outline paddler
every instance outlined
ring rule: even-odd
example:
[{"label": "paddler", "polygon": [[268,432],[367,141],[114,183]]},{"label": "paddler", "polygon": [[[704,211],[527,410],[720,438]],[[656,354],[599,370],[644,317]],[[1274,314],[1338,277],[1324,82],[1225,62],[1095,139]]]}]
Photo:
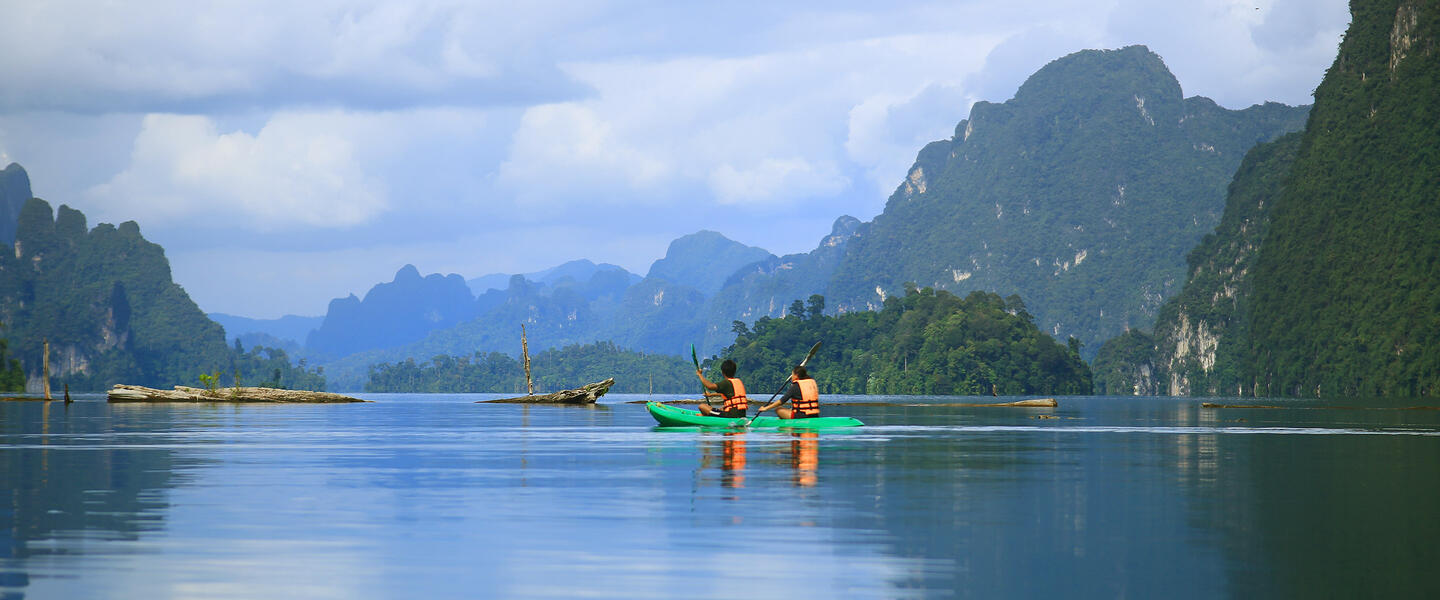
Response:
[{"label": "paddler", "polygon": [[[771,403],[762,407],[757,414],[775,409],[777,417],[784,419],[812,418],[820,415],[818,386],[814,379],[810,376],[804,366],[797,366],[792,369],[792,374],[784,395]],[[790,408],[776,408],[787,400],[791,404]]]},{"label": "paddler", "polygon": [[702,402],[699,406],[700,412],[705,415],[732,418],[743,418],[747,417],[748,400],[743,382],[735,377],[736,369],[736,364],[733,360],[727,359],[721,365],[721,371],[724,376],[721,380],[713,383],[704,377],[702,370],[697,369],[696,373],[705,388],[717,392],[724,401],[718,410],[706,402]]}]

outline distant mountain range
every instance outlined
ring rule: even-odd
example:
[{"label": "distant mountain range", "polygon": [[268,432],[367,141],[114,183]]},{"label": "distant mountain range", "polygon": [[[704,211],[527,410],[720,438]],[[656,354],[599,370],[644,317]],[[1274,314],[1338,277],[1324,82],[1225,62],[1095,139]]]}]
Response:
[{"label": "distant mountain range", "polygon": [[[295,349],[325,366],[332,390],[361,390],[371,364],[483,352],[519,353],[519,325],[525,324],[532,352],[601,340],[623,349],[672,355],[719,352],[748,327],[796,309],[831,314],[873,310],[918,288],[994,292],[1011,314],[1032,315],[1039,328],[1087,356],[1103,354],[1094,377],[1109,389],[1161,393],[1323,393],[1328,390],[1392,390],[1335,373],[1384,373],[1406,391],[1433,391],[1440,318],[1425,299],[1435,297],[1435,171],[1432,61],[1417,58],[1435,34],[1436,10],[1405,3],[1358,10],[1345,46],[1317,94],[1317,112],[1271,103],[1231,111],[1201,97],[1186,98],[1161,59],[1143,46],[1077,52],[1045,65],[1005,103],[978,102],[949,139],[927,144],[874,221],[841,215],[810,252],[779,256],[705,230],[676,239],[644,275],[581,259],[529,274],[424,275],[410,264],[363,295],[335,299],[324,316],[260,320],[215,314],[229,339]],[[84,234],[83,217],[63,206],[52,220],[37,207],[18,212],[15,258],[50,266],[70,248],[119,235],[142,254],[150,252],[132,223]],[[83,305],[107,326],[68,337],[72,373],[111,364],[90,350],[138,341],[138,330],[122,334],[119,321],[139,314],[132,286],[146,286],[157,299],[168,294],[168,265],[162,279],[107,280],[121,292],[98,290]],[[15,347],[32,371],[36,328],[63,328],[64,320],[16,316],[37,309],[18,266],[0,278],[0,319],[17,323]],[[22,168],[0,171],[0,212],[30,191]],[[203,318],[172,331],[211,341],[220,328]],[[154,363],[155,380],[182,375],[179,363]],[[169,342],[168,352],[212,353]],[[1188,280],[1193,288],[1168,305]]]},{"label": "distant mountain range", "polygon": [[[537,272],[522,274],[525,279],[531,282],[553,287],[562,284],[567,280],[574,282],[588,281],[596,273],[602,271],[616,271],[624,273],[631,279],[631,283],[638,282],[641,276],[630,273],[621,267],[606,263],[597,264],[587,259],[579,259]],[[513,275],[496,273],[467,280],[467,284],[475,295],[482,295],[491,290],[503,291],[508,288]]]},{"label": "distant mountain range", "polygon": [[[516,353],[519,323],[527,323],[533,350],[602,340],[643,352],[682,353],[692,344],[710,354],[733,342],[732,322],[782,317],[794,301],[822,295],[829,313],[876,309],[887,296],[903,295],[908,287],[932,287],[962,293],[981,289],[1018,297],[1044,330],[1056,338],[1077,337],[1088,357],[1110,336],[1153,321],[1162,302],[1178,291],[1185,274],[1185,253],[1220,221],[1227,184],[1247,149],[1302,127],[1308,109],[1271,103],[1229,111],[1202,97],[1183,98],[1179,84],[1160,58],[1141,45],[1122,49],[1082,51],[1054,61],[1029,78],[1012,99],[1002,104],[978,102],[950,139],[926,145],[880,215],[870,223],[842,215],[813,251],[781,257],[730,240],[717,231],[702,231],[677,239],[640,279],[618,267],[578,261],[526,276],[489,275],[466,282],[477,295],[468,317],[456,282],[429,291],[420,289],[418,272],[390,282],[389,304],[355,298],[337,300],[306,350],[330,357],[328,372],[339,389],[361,385],[366,364],[487,350]],[[387,338],[375,319],[405,320]]]}]

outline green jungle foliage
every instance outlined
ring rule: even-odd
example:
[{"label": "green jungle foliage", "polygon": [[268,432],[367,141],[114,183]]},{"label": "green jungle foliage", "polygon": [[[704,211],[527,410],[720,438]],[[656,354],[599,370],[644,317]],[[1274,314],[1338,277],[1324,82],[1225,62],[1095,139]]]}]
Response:
[{"label": "green jungle foliage", "polygon": [[933,142],[920,151],[910,173],[863,235],[853,240],[826,293],[840,308],[878,308],[885,294],[896,294],[907,281],[960,293],[977,290],[1024,296],[1040,327],[1055,336],[1074,336],[1090,346],[1135,327],[1149,327],[1163,300],[1178,291],[1185,276],[1185,254],[1220,221],[1226,187],[1245,152],[1258,143],[1302,127],[1307,109],[1269,103],[1234,112],[1201,97],[1184,98],[1179,84],[1160,58],[1141,45],[1117,50],[1086,50],[1056,60],[1033,74],[1005,104],[977,102],[951,139]]},{"label": "green jungle foliage", "polygon": [[1250,330],[1242,377],[1252,382],[1256,395],[1335,396],[1440,396],[1440,2],[1412,0],[1352,2],[1352,20],[1335,61],[1315,91],[1315,104],[1287,186],[1274,205],[1269,232],[1256,260]]},{"label": "green jungle foliage", "polygon": [[808,366],[823,393],[856,394],[1012,395],[1035,394],[1090,394],[1092,373],[1079,356],[1079,341],[1072,338],[1066,347],[1038,329],[1017,295],[1004,299],[992,293],[974,292],[963,299],[947,292],[910,287],[903,297],[889,297],[879,312],[864,311],[824,316],[825,298],[813,294],[808,302],[794,301],[786,318],[757,320],[752,330],[740,321],[734,322],[735,342],[719,356],[705,361],[711,377],[719,377],[718,366],[723,357],[734,360],[751,396],[763,400],[762,395],[783,384],[792,366],[799,362],[817,340],[823,345]]},{"label": "green jungle foliage", "polygon": [[1092,365],[1096,393],[1103,395],[1153,395],[1155,382],[1163,378],[1155,375],[1154,359],[1155,355],[1155,341],[1153,337],[1136,328],[1105,342],[1098,351]]},{"label": "green jungle foliage", "polygon": [[[1275,141],[1258,145],[1246,155],[1229,188],[1225,213],[1219,226],[1188,255],[1189,277],[1182,291],[1163,305],[1156,320],[1153,338],[1134,329],[1105,343],[1093,363],[1100,393],[1152,395],[1172,393],[1210,396],[1239,393],[1244,386],[1245,344],[1248,310],[1254,279],[1248,276],[1269,225],[1269,215],[1289,173],[1303,135],[1294,132]],[[1201,337],[1219,338],[1213,352],[1199,348]],[[1211,364],[1202,359],[1202,354],[1215,359]]]},{"label": "green jungle foliage", "polygon": [[227,346],[222,328],[204,315],[180,286],[174,283],[162,247],[144,240],[136,223],[101,224],[88,231],[84,214],[63,205],[53,213],[49,204],[37,198],[29,200],[21,209],[14,252],[0,252],[0,320],[11,325],[8,333],[15,352],[29,377],[39,377],[45,339],[51,346],[52,387],[67,385],[75,391],[103,390],[117,383],[151,386],[198,385],[199,374],[220,372],[232,380],[237,369],[243,374],[262,371],[269,377],[279,367],[282,381],[315,383],[319,374],[306,374],[272,360],[251,359]]},{"label": "green jungle foliage", "polygon": [[284,349],[260,346],[254,346],[248,351],[244,350],[241,342],[237,340],[234,347],[234,360],[230,375],[230,385],[236,385],[235,374],[239,374],[239,385],[284,389],[324,391],[326,383],[322,367],[308,368],[307,359],[302,358],[293,364]]},{"label": "green jungle foliage", "polygon": [[[608,341],[546,350],[531,358],[531,372],[537,393],[577,388],[583,385],[613,377],[616,381],[610,391],[616,393],[680,393],[699,390],[692,362],[679,356],[649,354],[622,349]],[[526,390],[524,370],[519,360],[499,352],[477,353],[471,356],[436,356],[428,363],[418,363],[412,359],[394,363],[371,365],[365,392],[481,393],[487,392],[524,394]]]},{"label": "green jungle foliage", "polygon": [[25,388],[25,375],[18,359],[9,356],[9,349],[8,340],[0,338],[0,392],[23,392]]}]

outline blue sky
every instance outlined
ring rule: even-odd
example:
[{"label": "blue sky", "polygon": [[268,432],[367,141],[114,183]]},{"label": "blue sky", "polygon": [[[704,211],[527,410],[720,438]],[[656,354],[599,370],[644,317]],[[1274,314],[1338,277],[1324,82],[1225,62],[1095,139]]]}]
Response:
[{"label": "blue sky", "polygon": [[56,0],[8,6],[0,29],[0,165],[19,161],[30,173],[36,196],[83,210],[94,223],[136,220],[146,237],[165,246],[176,279],[206,311],[261,317],[323,314],[329,299],[367,290],[409,262],[425,273],[529,272],[583,257],[644,273],[677,236],[708,228],[779,254],[811,250],[839,214],[873,219],[924,143],[948,137],[976,100],[1005,101],[1032,71],[1073,50],[1145,44],[1164,58],[1188,95],[1203,95],[1234,109],[1265,101],[1308,104],[1350,19],[1344,0],[836,2],[649,2],[269,1],[100,3]]}]

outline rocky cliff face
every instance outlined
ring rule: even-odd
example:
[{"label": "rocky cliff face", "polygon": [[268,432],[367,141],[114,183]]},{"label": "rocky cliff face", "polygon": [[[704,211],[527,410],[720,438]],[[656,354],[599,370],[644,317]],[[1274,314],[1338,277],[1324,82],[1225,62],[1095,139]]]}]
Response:
[{"label": "rocky cliff face", "polygon": [[1154,393],[1173,395],[1243,395],[1250,392],[1244,380],[1244,340],[1247,336],[1254,259],[1265,240],[1272,209],[1294,162],[1302,137],[1298,132],[1271,143],[1260,145],[1247,154],[1229,189],[1226,210],[1220,225],[1189,256],[1190,270],[1185,288],[1161,309],[1154,330],[1156,376],[1162,378]]}]

